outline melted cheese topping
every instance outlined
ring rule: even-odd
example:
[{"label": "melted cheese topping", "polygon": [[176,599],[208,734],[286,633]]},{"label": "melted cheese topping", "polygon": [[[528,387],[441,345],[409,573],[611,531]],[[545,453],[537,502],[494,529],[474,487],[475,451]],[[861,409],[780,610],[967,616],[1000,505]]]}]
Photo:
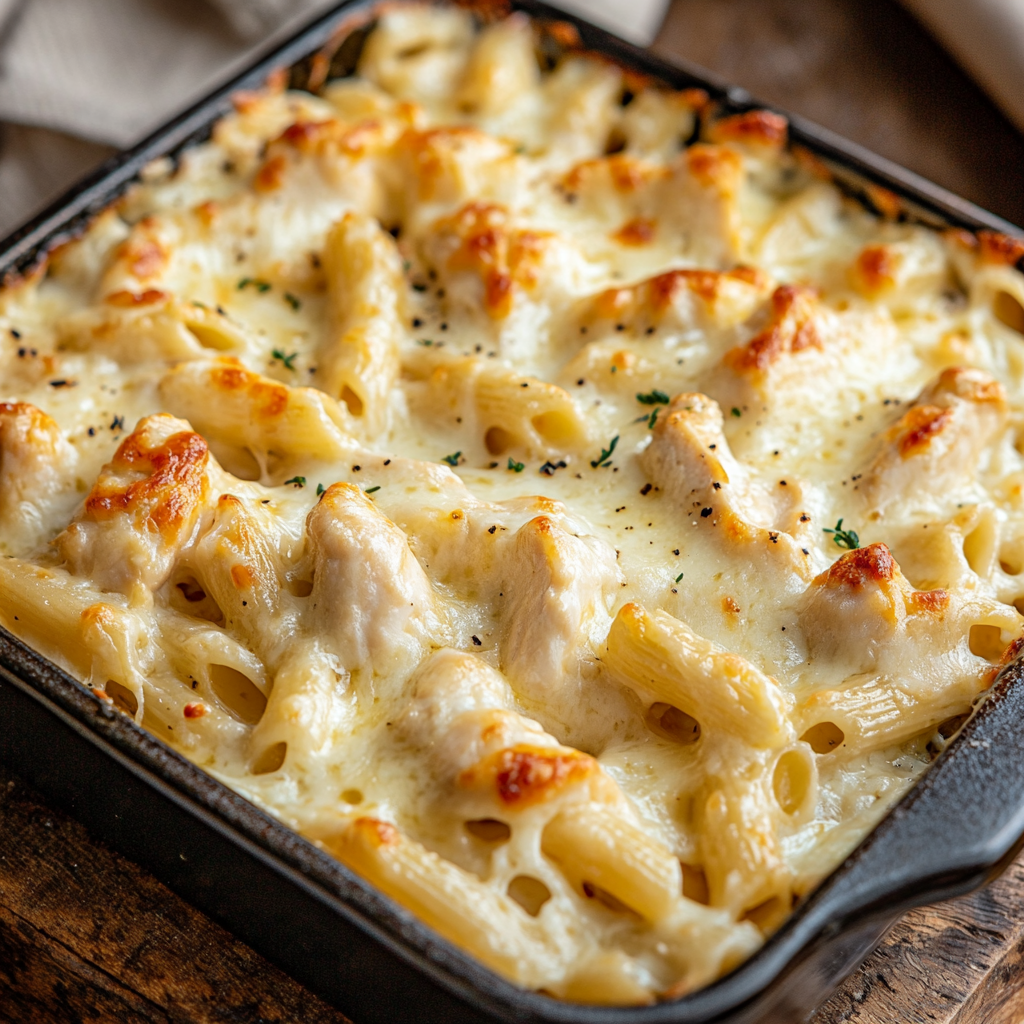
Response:
[{"label": "melted cheese topping", "polygon": [[249,96],[174,168],[163,163],[34,278],[2,292],[3,400],[0,410],[0,610],[2,621],[189,758],[332,853],[513,982],[572,1000],[628,1004],[685,994],[745,959],[914,782],[984,689],[1020,625],[1024,583],[1024,338],[1024,280],[1012,266],[1022,247],[1000,236],[945,234],[871,215],[786,144],[786,122],[763,111],[706,123],[690,145],[705,96],[669,91],[570,49],[549,72],[539,70],[534,26],[516,16],[478,30],[463,12],[412,7],[391,10],[368,38],[356,77],[327,84],[321,96],[273,91]]}]

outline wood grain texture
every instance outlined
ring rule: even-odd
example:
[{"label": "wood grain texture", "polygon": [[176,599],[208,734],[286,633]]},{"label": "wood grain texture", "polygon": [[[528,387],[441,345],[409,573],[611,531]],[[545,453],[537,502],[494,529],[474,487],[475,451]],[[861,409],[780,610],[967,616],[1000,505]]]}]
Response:
[{"label": "wood grain texture", "polygon": [[83,826],[54,809],[0,766],[0,1020],[5,1024],[79,1024],[83,1021],[116,1024],[347,1024],[344,1018],[134,865],[90,838]]},{"label": "wood grain texture", "polygon": [[910,912],[889,931],[878,948],[813,1018],[814,1024],[1019,1024],[1024,1018],[1024,858],[1020,858],[993,885],[969,897]]}]

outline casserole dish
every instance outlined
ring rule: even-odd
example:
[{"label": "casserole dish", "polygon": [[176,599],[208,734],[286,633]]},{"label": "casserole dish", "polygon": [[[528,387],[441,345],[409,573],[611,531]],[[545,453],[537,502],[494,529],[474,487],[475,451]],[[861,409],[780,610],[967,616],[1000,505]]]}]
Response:
[{"label": "casserole dish", "polygon": [[[701,1007],[701,998],[704,993],[700,993],[691,997],[684,1001],[673,1004],[671,1012],[676,1013],[686,1012],[699,1014],[702,1012]],[[892,195],[879,190],[877,186],[873,191],[868,184],[867,189],[870,198],[876,201],[883,206],[887,204],[891,207],[895,200]],[[919,215],[924,216],[928,213],[927,207],[930,203],[933,211],[931,215],[935,216],[934,211],[937,209],[935,196],[930,198],[926,193],[921,193],[919,189],[918,199],[920,203],[922,211]],[[821,905],[819,901],[820,897],[820,891],[818,897],[811,897],[805,905],[805,910],[801,913],[796,920],[801,920],[805,922],[809,919],[813,920],[813,915],[809,914],[806,908],[813,905]],[[790,925],[788,925],[779,932],[779,936],[793,935],[793,926],[792,921]],[[298,487],[304,486],[304,478],[296,478],[293,480],[284,481],[284,484],[293,483]],[[765,949],[776,949],[776,957],[778,954],[778,950],[782,944],[780,941],[774,940],[772,944]],[[545,1010],[549,1014],[553,1014],[557,1015],[568,1011],[556,1007],[556,1008]],[[454,466],[458,459],[459,454],[458,451],[455,455],[445,459],[450,465]],[[941,778],[941,769],[937,768],[929,777],[929,780]],[[923,790],[919,790],[919,792],[933,792],[935,791],[934,787],[940,784],[937,782],[930,787],[927,783]],[[245,288],[247,283],[253,283],[251,279],[246,278],[238,284],[239,291]],[[744,968],[734,974],[732,977],[734,981],[738,977],[743,977],[746,970],[746,968]],[[50,383],[52,387],[63,386],[68,382],[61,380],[63,381],[51,381]],[[852,538],[852,541],[848,535],[847,538],[848,542],[845,546],[849,546],[856,547],[856,538]],[[912,803],[909,805],[905,805],[904,810],[906,810],[906,806],[918,807],[917,813],[923,813],[920,811],[921,803]],[[663,1007],[657,1009],[662,1014],[670,1012],[668,1004]],[[701,517],[704,518],[714,510],[709,508],[701,512]],[[812,987],[807,985],[803,985],[800,990],[806,993],[811,991]],[[591,462],[592,467],[596,466],[601,462],[605,460],[605,456],[603,454],[597,462]],[[520,1008],[517,1012],[527,1012],[525,1003],[520,1002]],[[942,768],[953,760],[953,755],[951,755],[943,764]],[[764,962],[764,955],[760,959],[756,958],[749,963]],[[737,408],[733,408],[733,415],[737,417],[741,415]],[[836,531],[825,531],[828,532],[839,532],[842,524],[841,522],[836,526]],[[1006,839],[1008,833],[1004,830],[1001,834],[1001,839]],[[258,288],[261,292],[270,288],[269,283],[264,287]],[[609,448],[607,453],[610,457],[611,452],[614,448],[614,442]],[[654,428],[654,417],[652,415],[649,427]],[[475,644],[480,645],[479,639],[474,635],[473,640]],[[771,542],[774,544],[778,538],[774,534],[771,538]],[[900,812],[898,812],[891,820],[897,820],[900,816]],[[523,467],[521,464],[515,470],[516,473],[520,472]],[[869,906],[873,903],[869,897],[865,902]],[[935,599],[934,595],[939,592],[932,592],[932,602],[934,605]],[[511,456],[509,462],[509,470],[513,469]],[[709,993],[715,991],[715,986],[710,989],[706,990]],[[488,532],[493,534],[496,527],[492,527]],[[492,997],[493,1002],[499,1003],[502,1001]],[[650,485],[648,485],[647,490],[640,492],[646,494],[650,489]],[[553,475],[554,469],[558,467],[551,467],[551,473],[547,475]],[[185,717],[191,717],[188,711],[186,708]],[[1006,812],[1008,808],[1004,807],[1000,809],[1004,812]],[[524,384],[518,386],[526,387],[530,385],[524,383]],[[358,470],[359,466],[354,466],[352,470]],[[806,550],[802,553],[807,557],[808,553]],[[316,63],[314,61],[313,70],[315,71],[316,67]],[[371,490],[379,490],[379,487],[375,487]],[[780,486],[785,486],[785,481],[783,481]],[[951,880],[947,879],[948,884],[952,884]],[[654,1010],[649,1013],[657,1015]],[[801,516],[801,521],[803,521],[806,517]],[[117,293],[123,297],[125,293]],[[276,353],[275,351],[275,358],[279,358]],[[619,1011],[622,1013],[627,1013],[627,1011]],[[876,844],[881,840],[876,839]],[[295,357],[287,357],[289,360]],[[876,835],[885,834],[884,833],[877,833]],[[716,446],[712,445],[709,447],[713,448]],[[923,800],[926,798],[922,797],[919,799]],[[750,976],[748,971],[746,977]],[[628,1019],[626,1016],[621,1019]],[[172,728],[168,724],[167,728]],[[733,986],[741,988],[743,986]],[[492,993],[497,990],[492,989]],[[115,429],[112,425],[111,430]],[[153,301],[151,298],[147,301]],[[674,553],[678,555],[679,551]],[[980,716],[978,721],[982,720]],[[637,1013],[642,1011],[633,1011]],[[692,1018],[696,1020],[701,1018]],[[151,293],[146,293],[144,294],[148,295]],[[918,837],[918,841],[920,841],[920,837]],[[184,855],[184,851],[182,851],[182,855]],[[286,298],[289,298],[286,293]],[[579,382],[582,386],[582,381]],[[649,527],[652,524],[648,523]],[[694,523],[695,527],[698,524]],[[826,890],[821,891],[828,891],[826,886]],[[430,344],[429,342],[423,344]],[[612,371],[614,374],[614,367]],[[893,212],[891,209],[889,212]],[[284,360],[282,357],[282,363]],[[618,508],[616,511],[620,511]],[[653,1016],[652,1019],[656,1019]],[[957,749],[962,749],[958,747]],[[203,866],[208,867],[208,865]]]}]

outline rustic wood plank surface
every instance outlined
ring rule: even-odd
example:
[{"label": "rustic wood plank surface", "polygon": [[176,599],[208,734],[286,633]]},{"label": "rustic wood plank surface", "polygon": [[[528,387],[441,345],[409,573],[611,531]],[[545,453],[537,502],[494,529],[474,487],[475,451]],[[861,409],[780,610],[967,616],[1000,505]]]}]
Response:
[{"label": "rustic wood plank surface", "polygon": [[[91,839],[83,828],[0,768],[0,1024],[230,1024],[345,1024],[345,1019],[135,866]],[[987,99],[893,0],[675,0],[656,47],[708,66],[767,100],[802,113],[904,164],[1019,224],[1024,224],[1024,141]],[[876,951],[813,1018],[813,1024],[1018,1024],[1024,1020],[1024,862],[1022,858],[994,885],[973,897],[910,913],[893,928]]]}]

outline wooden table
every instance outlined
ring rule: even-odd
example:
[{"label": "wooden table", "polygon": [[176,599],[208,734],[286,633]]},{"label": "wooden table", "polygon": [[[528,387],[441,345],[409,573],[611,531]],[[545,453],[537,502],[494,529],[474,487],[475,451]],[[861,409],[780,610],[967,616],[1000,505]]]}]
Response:
[{"label": "wooden table", "polygon": [[[80,825],[57,811],[0,767],[0,1024],[300,1024],[342,1024],[346,1020],[132,864],[91,839]],[[829,126],[1024,225],[1024,140],[930,38],[891,0],[675,0],[656,47],[704,64],[762,97]],[[1024,858],[986,891],[965,899],[908,914],[813,1019],[815,1024],[1018,1024],[1024,1016]]]}]

